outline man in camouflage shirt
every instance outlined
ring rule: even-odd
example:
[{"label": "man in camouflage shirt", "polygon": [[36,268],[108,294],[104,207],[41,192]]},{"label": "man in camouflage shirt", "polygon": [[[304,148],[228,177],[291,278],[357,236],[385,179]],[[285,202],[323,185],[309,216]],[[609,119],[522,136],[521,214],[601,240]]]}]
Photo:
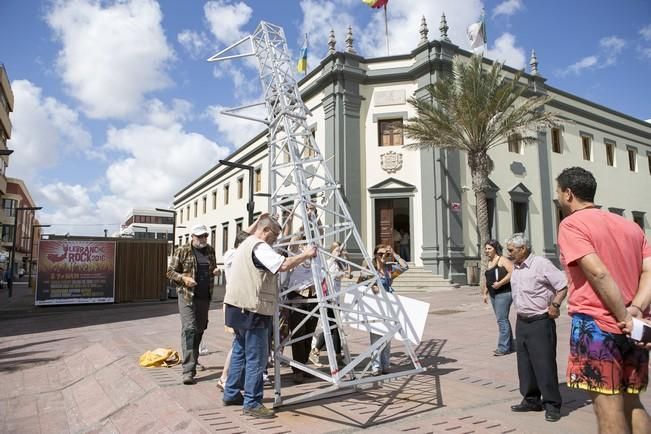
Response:
[{"label": "man in camouflage shirt", "polygon": [[213,276],[219,273],[216,264],[215,250],[207,243],[208,231],[205,225],[197,225],[192,228],[192,242],[178,248],[172,258],[167,271],[167,278],[171,280],[177,284],[178,303],[182,326],[183,378],[183,384],[190,385],[196,382],[194,378],[196,374],[197,362],[201,340],[208,323],[208,313],[213,290],[214,281]]}]

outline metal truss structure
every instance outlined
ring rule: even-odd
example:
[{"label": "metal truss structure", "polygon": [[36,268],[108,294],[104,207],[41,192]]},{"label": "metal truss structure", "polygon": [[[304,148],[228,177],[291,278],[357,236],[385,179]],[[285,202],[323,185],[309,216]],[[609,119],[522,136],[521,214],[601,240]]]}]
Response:
[{"label": "metal truss structure", "polygon": [[[333,179],[307,122],[311,113],[301,99],[283,29],[263,20],[253,33],[211,57],[208,61],[220,61],[254,55],[257,59],[265,102],[223,111],[229,115],[264,123],[268,128],[271,205],[271,212],[278,217],[285,232],[274,247],[287,249],[290,256],[306,245],[317,245],[317,255],[311,262],[311,280],[280,288],[279,304],[274,316],[275,401],[274,406],[287,405],[349,392],[357,386],[399,376],[412,375],[424,371],[408,338],[409,318],[399,300],[385,291],[343,198],[338,183]],[[411,363],[399,372],[370,376],[371,356],[382,350],[394,337],[402,341]],[[323,333],[328,359],[327,371],[321,370],[312,365],[301,363],[286,355],[284,349],[293,343],[312,338],[319,332]],[[316,383],[314,391],[284,400],[281,392],[281,362],[326,382]],[[349,352],[343,326],[366,330],[376,323],[384,330],[382,337],[360,354],[354,355]],[[345,264],[362,277],[358,283],[345,284],[332,270],[333,260]],[[350,250],[361,252],[364,262],[360,265],[331,251],[329,245],[336,239]],[[281,318],[288,312],[298,312],[302,319],[286,337],[280,334]],[[333,343],[333,332],[337,328],[339,332],[343,351],[343,365],[339,364]],[[321,326],[299,337],[296,332],[317,317]],[[246,114],[255,105],[265,105],[266,119]],[[312,293],[308,299],[287,297],[294,292],[312,286]],[[375,309],[364,309],[371,304]],[[240,52],[243,47],[251,51]]]}]

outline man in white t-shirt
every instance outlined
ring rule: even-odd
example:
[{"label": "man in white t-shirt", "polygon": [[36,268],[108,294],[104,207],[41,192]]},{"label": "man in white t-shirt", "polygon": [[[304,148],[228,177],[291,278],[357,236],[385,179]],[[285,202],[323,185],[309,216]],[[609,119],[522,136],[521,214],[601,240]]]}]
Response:
[{"label": "man in white t-shirt", "polygon": [[[263,375],[268,353],[268,332],[278,299],[276,273],[286,271],[315,256],[317,251],[315,246],[306,247],[300,254],[287,258],[275,252],[271,246],[277,239],[281,232],[281,226],[267,214],[262,214],[256,223],[253,234],[240,245],[234,254],[227,281],[224,301],[226,325],[234,329],[235,335],[232,350],[231,363],[224,391],[223,399],[224,405],[243,405],[243,414],[259,418],[274,418],[274,411],[262,405],[263,391]],[[239,391],[244,389],[244,397]]]}]

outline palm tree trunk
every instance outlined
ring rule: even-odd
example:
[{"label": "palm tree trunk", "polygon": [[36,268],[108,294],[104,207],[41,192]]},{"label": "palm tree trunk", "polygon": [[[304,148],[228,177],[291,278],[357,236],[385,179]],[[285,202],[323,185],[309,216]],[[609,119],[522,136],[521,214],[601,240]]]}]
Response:
[{"label": "palm tree trunk", "polygon": [[487,173],[483,170],[473,170],[471,166],[472,184],[476,199],[476,215],[479,234],[479,246],[480,268],[480,289],[485,285],[485,271],[487,267],[487,258],[483,253],[483,249],[486,243],[489,239],[489,222],[486,195],[486,189],[488,178]]}]

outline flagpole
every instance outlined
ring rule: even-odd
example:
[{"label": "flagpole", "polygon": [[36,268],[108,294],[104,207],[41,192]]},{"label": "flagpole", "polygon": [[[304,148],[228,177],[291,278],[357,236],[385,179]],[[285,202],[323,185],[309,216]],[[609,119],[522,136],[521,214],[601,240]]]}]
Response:
[{"label": "flagpole", "polygon": [[386,44],[387,50],[387,56],[389,56],[390,55],[389,42],[388,28],[387,11],[387,5],[385,2],[384,9],[385,31]]},{"label": "flagpole", "polygon": [[[307,54],[308,40],[308,33],[305,33],[305,42],[306,52]],[[307,62],[307,57],[306,57],[304,73],[304,78],[307,74],[308,65]]]}]

